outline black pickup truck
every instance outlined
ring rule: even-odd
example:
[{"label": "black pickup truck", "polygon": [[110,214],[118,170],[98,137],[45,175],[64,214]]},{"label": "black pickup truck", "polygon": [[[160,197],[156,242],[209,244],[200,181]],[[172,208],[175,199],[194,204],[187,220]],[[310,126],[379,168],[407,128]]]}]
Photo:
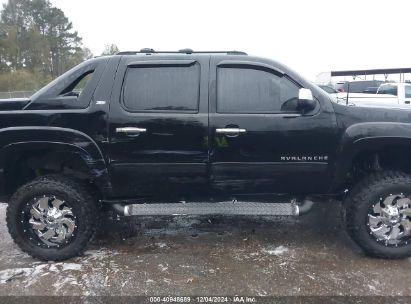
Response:
[{"label": "black pickup truck", "polygon": [[281,215],[300,215],[308,212],[316,199],[331,198],[343,200],[343,214],[348,233],[369,255],[386,258],[401,258],[411,254],[411,112],[406,110],[350,107],[335,103],[327,93],[278,62],[250,56],[241,52],[197,52],[187,49],[176,52],[156,52],[150,48],[137,52],[124,52],[114,56],[91,59],[72,69],[33,95],[30,99],[4,100],[0,102],[0,185],[4,200],[8,202],[7,223],[11,236],[21,249],[37,258],[47,260],[63,260],[81,253],[97,230],[102,210],[109,209],[121,216],[178,214]]}]

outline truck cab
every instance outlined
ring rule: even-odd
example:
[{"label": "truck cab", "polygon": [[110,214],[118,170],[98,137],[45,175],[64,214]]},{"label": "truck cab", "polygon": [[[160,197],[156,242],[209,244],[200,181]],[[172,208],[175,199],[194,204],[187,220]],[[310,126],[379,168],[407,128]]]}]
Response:
[{"label": "truck cab", "polygon": [[397,99],[398,104],[410,104],[411,102],[411,83],[386,83],[381,85],[378,89],[377,94],[391,96]]},{"label": "truck cab", "polygon": [[[234,196],[246,194],[287,193],[291,191],[302,193],[321,193],[328,190],[332,176],[328,163],[336,155],[336,122],[328,96],[317,90],[313,93],[310,107],[304,107],[299,99],[300,89],[312,90],[310,84],[275,62],[241,54],[158,54],[153,56],[127,55],[121,57],[111,97],[108,124],[110,148],[108,154],[113,186],[116,196],[133,197],[142,195],[193,196],[200,194]],[[165,191],[158,191],[159,186]]]}]

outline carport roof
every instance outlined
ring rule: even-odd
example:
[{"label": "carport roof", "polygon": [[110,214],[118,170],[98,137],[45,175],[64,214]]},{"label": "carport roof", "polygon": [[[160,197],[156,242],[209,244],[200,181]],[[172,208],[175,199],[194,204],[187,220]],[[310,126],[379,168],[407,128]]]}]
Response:
[{"label": "carport roof", "polygon": [[396,74],[411,73],[411,68],[393,68],[391,69],[376,69],[360,70],[356,70],[336,71],[331,71],[331,76],[349,76],[366,75],[387,74]]}]

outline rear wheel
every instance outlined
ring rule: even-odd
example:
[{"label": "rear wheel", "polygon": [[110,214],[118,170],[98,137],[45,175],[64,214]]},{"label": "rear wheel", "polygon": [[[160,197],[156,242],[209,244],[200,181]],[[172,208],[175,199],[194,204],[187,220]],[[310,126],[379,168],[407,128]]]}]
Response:
[{"label": "rear wheel", "polygon": [[86,247],[94,233],[97,221],[97,205],[95,199],[82,183],[67,177],[55,175],[51,175],[38,178],[19,188],[10,200],[7,211],[7,223],[9,231],[16,244],[25,252],[36,258],[44,260],[64,260],[80,254]]},{"label": "rear wheel", "polygon": [[348,233],[365,252],[370,256],[394,259],[407,257],[411,255],[411,176],[398,172],[382,172],[373,174],[363,180],[356,186],[350,192],[344,203],[346,221]]}]

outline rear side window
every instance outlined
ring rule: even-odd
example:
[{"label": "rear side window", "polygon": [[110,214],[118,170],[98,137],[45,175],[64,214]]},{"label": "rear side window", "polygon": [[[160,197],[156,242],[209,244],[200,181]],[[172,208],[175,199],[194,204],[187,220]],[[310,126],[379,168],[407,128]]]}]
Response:
[{"label": "rear side window", "polygon": [[361,93],[365,90],[370,87],[378,87],[384,82],[382,81],[377,81],[373,80],[375,81],[356,81],[348,82],[344,84],[344,88],[345,92],[356,93]]},{"label": "rear side window", "polygon": [[181,66],[177,65],[141,66],[128,68],[125,78],[123,88],[123,103],[126,109],[133,111],[185,111],[196,112],[198,111],[200,84],[200,67],[198,63],[192,63],[194,64]]},{"label": "rear side window", "polygon": [[384,85],[379,87],[377,94],[384,94],[393,95],[397,96],[398,94],[398,87],[393,85]]},{"label": "rear side window", "polygon": [[405,98],[411,98],[411,86],[407,85],[405,87]]},{"label": "rear side window", "polygon": [[278,75],[264,70],[248,68],[218,68],[217,79],[217,112],[222,113],[264,113],[289,112],[295,112],[298,100],[299,88],[297,85],[284,75]]},{"label": "rear side window", "polygon": [[74,81],[66,88],[62,91],[60,95],[67,96],[80,96],[90,82],[94,73],[94,69],[89,71],[83,74]]}]

